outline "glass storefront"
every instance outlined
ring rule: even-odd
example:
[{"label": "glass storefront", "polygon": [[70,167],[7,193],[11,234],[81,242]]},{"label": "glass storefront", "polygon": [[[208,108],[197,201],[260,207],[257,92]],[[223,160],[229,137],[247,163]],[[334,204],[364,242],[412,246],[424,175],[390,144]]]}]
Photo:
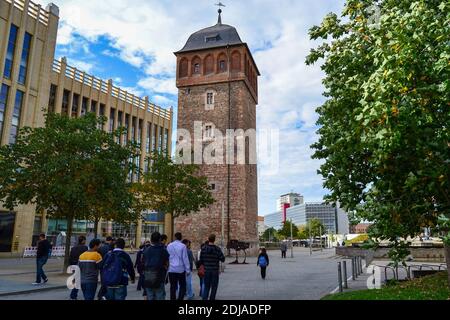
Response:
[{"label": "glass storefront", "polygon": [[15,213],[11,212],[0,212],[0,252],[11,252],[12,250],[14,230],[15,220]]}]

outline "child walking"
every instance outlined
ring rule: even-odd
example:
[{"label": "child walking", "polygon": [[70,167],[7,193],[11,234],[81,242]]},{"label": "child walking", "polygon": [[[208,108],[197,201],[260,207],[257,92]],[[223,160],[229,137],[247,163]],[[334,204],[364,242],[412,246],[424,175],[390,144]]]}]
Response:
[{"label": "child walking", "polygon": [[261,252],[258,257],[257,264],[261,269],[261,276],[264,281],[266,278],[267,267],[269,266],[269,258],[267,254],[267,252],[265,248],[263,248],[262,247]]}]

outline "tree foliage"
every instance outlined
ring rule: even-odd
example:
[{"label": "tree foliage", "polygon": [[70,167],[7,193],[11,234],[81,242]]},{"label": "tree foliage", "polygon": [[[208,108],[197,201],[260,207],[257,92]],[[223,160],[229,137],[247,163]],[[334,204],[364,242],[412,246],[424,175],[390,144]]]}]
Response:
[{"label": "tree foliage", "polygon": [[170,214],[172,218],[172,232],[174,221],[177,217],[186,216],[190,214],[194,214],[203,208],[205,208],[214,203],[214,199],[206,177],[198,175],[199,166],[193,165],[184,165],[175,163],[171,158],[164,153],[155,152],[149,158],[152,164],[151,168],[147,174],[145,174],[142,185],[137,187],[141,195],[136,198],[136,205],[154,209],[155,210],[166,214]]},{"label": "tree foliage", "polygon": [[35,204],[38,210],[44,210],[49,218],[60,219],[67,219],[68,225],[66,244],[66,266],[68,262],[73,221],[78,220],[98,221],[102,218],[120,221],[131,219],[132,213],[129,209],[132,203],[132,197],[127,179],[128,173],[135,168],[129,159],[136,156],[136,146],[131,143],[126,146],[119,145],[115,141],[120,131],[111,134],[99,129],[99,125],[105,122],[104,118],[97,119],[93,113],[80,118],[70,118],[52,113],[46,115],[45,128],[21,128],[16,144],[6,145],[0,148],[0,198],[6,208],[12,209],[20,204]]},{"label": "tree foliage", "polygon": [[349,211],[354,210],[358,219],[372,221],[371,238],[390,240],[401,255],[392,254],[401,260],[405,256],[402,239],[419,234],[422,227],[437,225],[439,215],[450,216],[450,136],[449,132],[450,114],[450,3],[446,0],[384,0],[380,1],[356,0],[347,0],[341,19],[335,14],[329,14],[320,25],[310,29],[311,40],[326,40],[308,56],[307,63],[312,64],[323,60],[322,68],[326,75],[324,80],[326,101],[317,111],[320,117],[318,121],[320,140],[312,146],[315,150],[314,158],[326,160],[318,172],[326,179],[324,185],[330,192],[326,199],[332,202],[338,201]]},{"label": "tree foliage", "polygon": [[278,242],[278,234],[276,229],[272,227],[267,229],[266,229],[262,236],[262,241],[271,242]]},{"label": "tree foliage", "polygon": [[291,237],[291,224],[292,226],[292,235],[294,239],[297,237],[298,231],[298,227],[290,221],[288,219],[283,225],[282,229],[281,229],[276,233],[279,235],[283,237],[285,238],[283,239],[290,239]]},{"label": "tree foliage", "polygon": [[318,237],[322,236],[327,233],[327,231],[321,220],[317,219],[313,219],[309,220],[305,228],[309,239],[309,236],[314,237]]}]

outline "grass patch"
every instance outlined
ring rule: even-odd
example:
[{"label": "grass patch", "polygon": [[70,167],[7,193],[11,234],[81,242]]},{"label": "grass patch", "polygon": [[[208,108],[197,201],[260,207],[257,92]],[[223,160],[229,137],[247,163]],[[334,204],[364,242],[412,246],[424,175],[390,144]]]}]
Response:
[{"label": "grass patch", "polygon": [[405,282],[401,282],[384,287],[378,290],[366,290],[335,294],[326,296],[322,300],[450,300],[450,291],[447,279],[447,272],[441,272],[434,275],[424,277]]}]

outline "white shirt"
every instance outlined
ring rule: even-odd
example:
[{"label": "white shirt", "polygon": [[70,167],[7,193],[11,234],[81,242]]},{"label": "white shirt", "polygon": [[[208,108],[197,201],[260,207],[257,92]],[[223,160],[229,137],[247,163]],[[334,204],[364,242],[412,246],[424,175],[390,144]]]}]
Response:
[{"label": "white shirt", "polygon": [[187,252],[187,248],[181,241],[177,240],[168,245],[167,250],[169,254],[169,268],[168,273],[184,273],[182,272],[191,273],[189,260]]}]

